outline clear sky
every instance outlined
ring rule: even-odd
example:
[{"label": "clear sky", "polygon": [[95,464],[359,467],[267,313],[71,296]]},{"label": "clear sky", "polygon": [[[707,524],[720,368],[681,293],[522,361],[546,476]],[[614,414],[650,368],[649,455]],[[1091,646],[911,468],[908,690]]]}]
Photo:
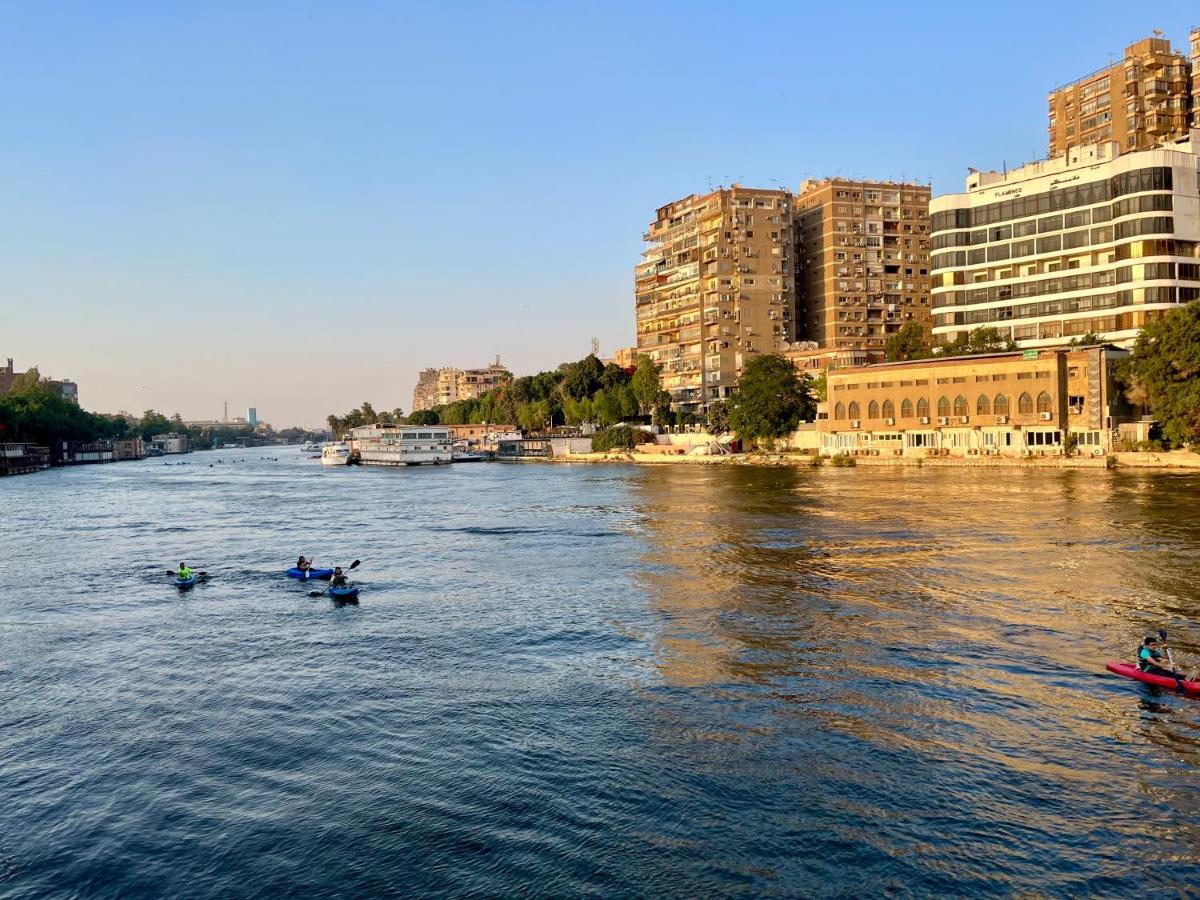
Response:
[{"label": "clear sky", "polygon": [[520,375],[584,356],[594,335],[604,354],[633,341],[632,270],[654,208],[687,193],[734,181],[766,187],[829,175],[932,180],[935,193],[961,190],[967,167],[1011,166],[1046,153],[1046,91],[1104,65],[1129,43],[1160,27],[1178,48],[1200,20],[1197,3],[825,3],[635,2],[489,3],[23,3],[0,2],[0,357],[78,381],[83,406],[100,411],[157,409],[191,418],[243,414],[249,404],[276,426],[317,423],[362,401],[408,410],[417,370],[434,365],[482,366],[496,354]]}]

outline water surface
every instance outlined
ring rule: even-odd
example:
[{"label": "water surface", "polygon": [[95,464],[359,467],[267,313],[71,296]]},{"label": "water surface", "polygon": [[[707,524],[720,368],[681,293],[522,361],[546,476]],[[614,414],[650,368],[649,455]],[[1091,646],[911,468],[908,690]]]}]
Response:
[{"label": "water surface", "polygon": [[[1200,478],[1136,473],[471,464],[433,470],[324,469],[294,449],[266,449],[62,470],[0,481],[0,897],[166,895],[196,897],[442,893],[463,896],[814,896],[887,893],[1143,895],[1150,885],[1176,893],[1200,884],[1200,705],[1104,674],[1103,665],[1164,624],[1181,652],[1197,652]],[[302,552],[330,565],[360,558],[361,605],[338,607],[281,573]],[[181,595],[163,573],[182,559],[213,577]]]}]

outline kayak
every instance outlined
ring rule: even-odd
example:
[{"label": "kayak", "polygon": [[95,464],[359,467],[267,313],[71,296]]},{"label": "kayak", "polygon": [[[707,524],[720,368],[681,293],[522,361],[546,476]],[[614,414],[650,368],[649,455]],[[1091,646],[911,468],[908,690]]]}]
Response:
[{"label": "kayak", "polygon": [[293,567],[287,570],[287,575],[290,577],[307,580],[313,579],[328,580],[333,576],[334,570],[330,568],[313,569],[303,570]]},{"label": "kayak", "polygon": [[356,601],[359,595],[359,589],[355,586],[334,586],[328,589],[331,598],[337,601],[346,602]]},{"label": "kayak", "polygon": [[[1121,676],[1153,685],[1172,691],[1176,691],[1177,687],[1176,681],[1173,677],[1160,675],[1141,671],[1136,665],[1122,662],[1110,662],[1105,665],[1107,670]],[[1185,696],[1191,696],[1200,697],[1200,681],[1182,680]]]},{"label": "kayak", "polygon": [[177,575],[174,580],[175,586],[182,590],[190,589],[192,587],[197,583],[197,577],[193,575],[188,578],[181,578]]}]

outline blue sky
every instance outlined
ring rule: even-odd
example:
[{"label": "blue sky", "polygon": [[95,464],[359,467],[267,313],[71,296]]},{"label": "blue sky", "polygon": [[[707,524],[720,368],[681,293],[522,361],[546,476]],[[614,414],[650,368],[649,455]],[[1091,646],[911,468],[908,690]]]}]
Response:
[{"label": "blue sky", "polygon": [[679,196],[732,180],[769,187],[827,175],[931,179],[936,193],[961,190],[967,167],[1011,166],[1045,153],[1047,90],[1101,66],[1156,27],[1180,47],[1200,18],[1195,2],[1062,4],[542,3],[28,3],[0,2],[0,273],[0,356],[78,380],[84,406],[101,410],[156,408],[193,418],[254,405],[276,426],[318,422],[363,400],[408,409],[417,370],[428,365],[483,365],[496,353],[519,374],[581,357],[595,335],[606,353],[633,340],[631,270],[654,208]]}]

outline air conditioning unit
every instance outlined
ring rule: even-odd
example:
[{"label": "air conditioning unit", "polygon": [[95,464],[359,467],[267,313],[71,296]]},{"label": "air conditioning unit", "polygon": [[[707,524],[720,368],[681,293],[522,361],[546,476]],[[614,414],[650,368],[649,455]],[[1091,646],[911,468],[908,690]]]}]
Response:
[{"label": "air conditioning unit", "polygon": [[1008,415],[998,415],[995,420],[997,424],[1008,424]]},{"label": "air conditioning unit", "polygon": [[892,418],[885,419],[885,424],[893,427],[896,423],[896,419]]},{"label": "air conditioning unit", "polygon": [[850,420],[850,427],[856,429],[860,427],[860,420]]},{"label": "air conditioning unit", "polygon": [[942,416],[937,419],[938,425],[950,425],[950,417]]},{"label": "air conditioning unit", "polygon": [[1049,421],[1053,419],[1053,414],[1050,412],[1042,412],[1040,415],[1041,420],[1045,421]]},{"label": "air conditioning unit", "polygon": [[930,424],[930,417],[924,416],[919,418],[919,423],[925,425]]},{"label": "air conditioning unit", "polygon": [[960,424],[967,424],[970,420],[970,416],[964,415],[959,417]]}]

